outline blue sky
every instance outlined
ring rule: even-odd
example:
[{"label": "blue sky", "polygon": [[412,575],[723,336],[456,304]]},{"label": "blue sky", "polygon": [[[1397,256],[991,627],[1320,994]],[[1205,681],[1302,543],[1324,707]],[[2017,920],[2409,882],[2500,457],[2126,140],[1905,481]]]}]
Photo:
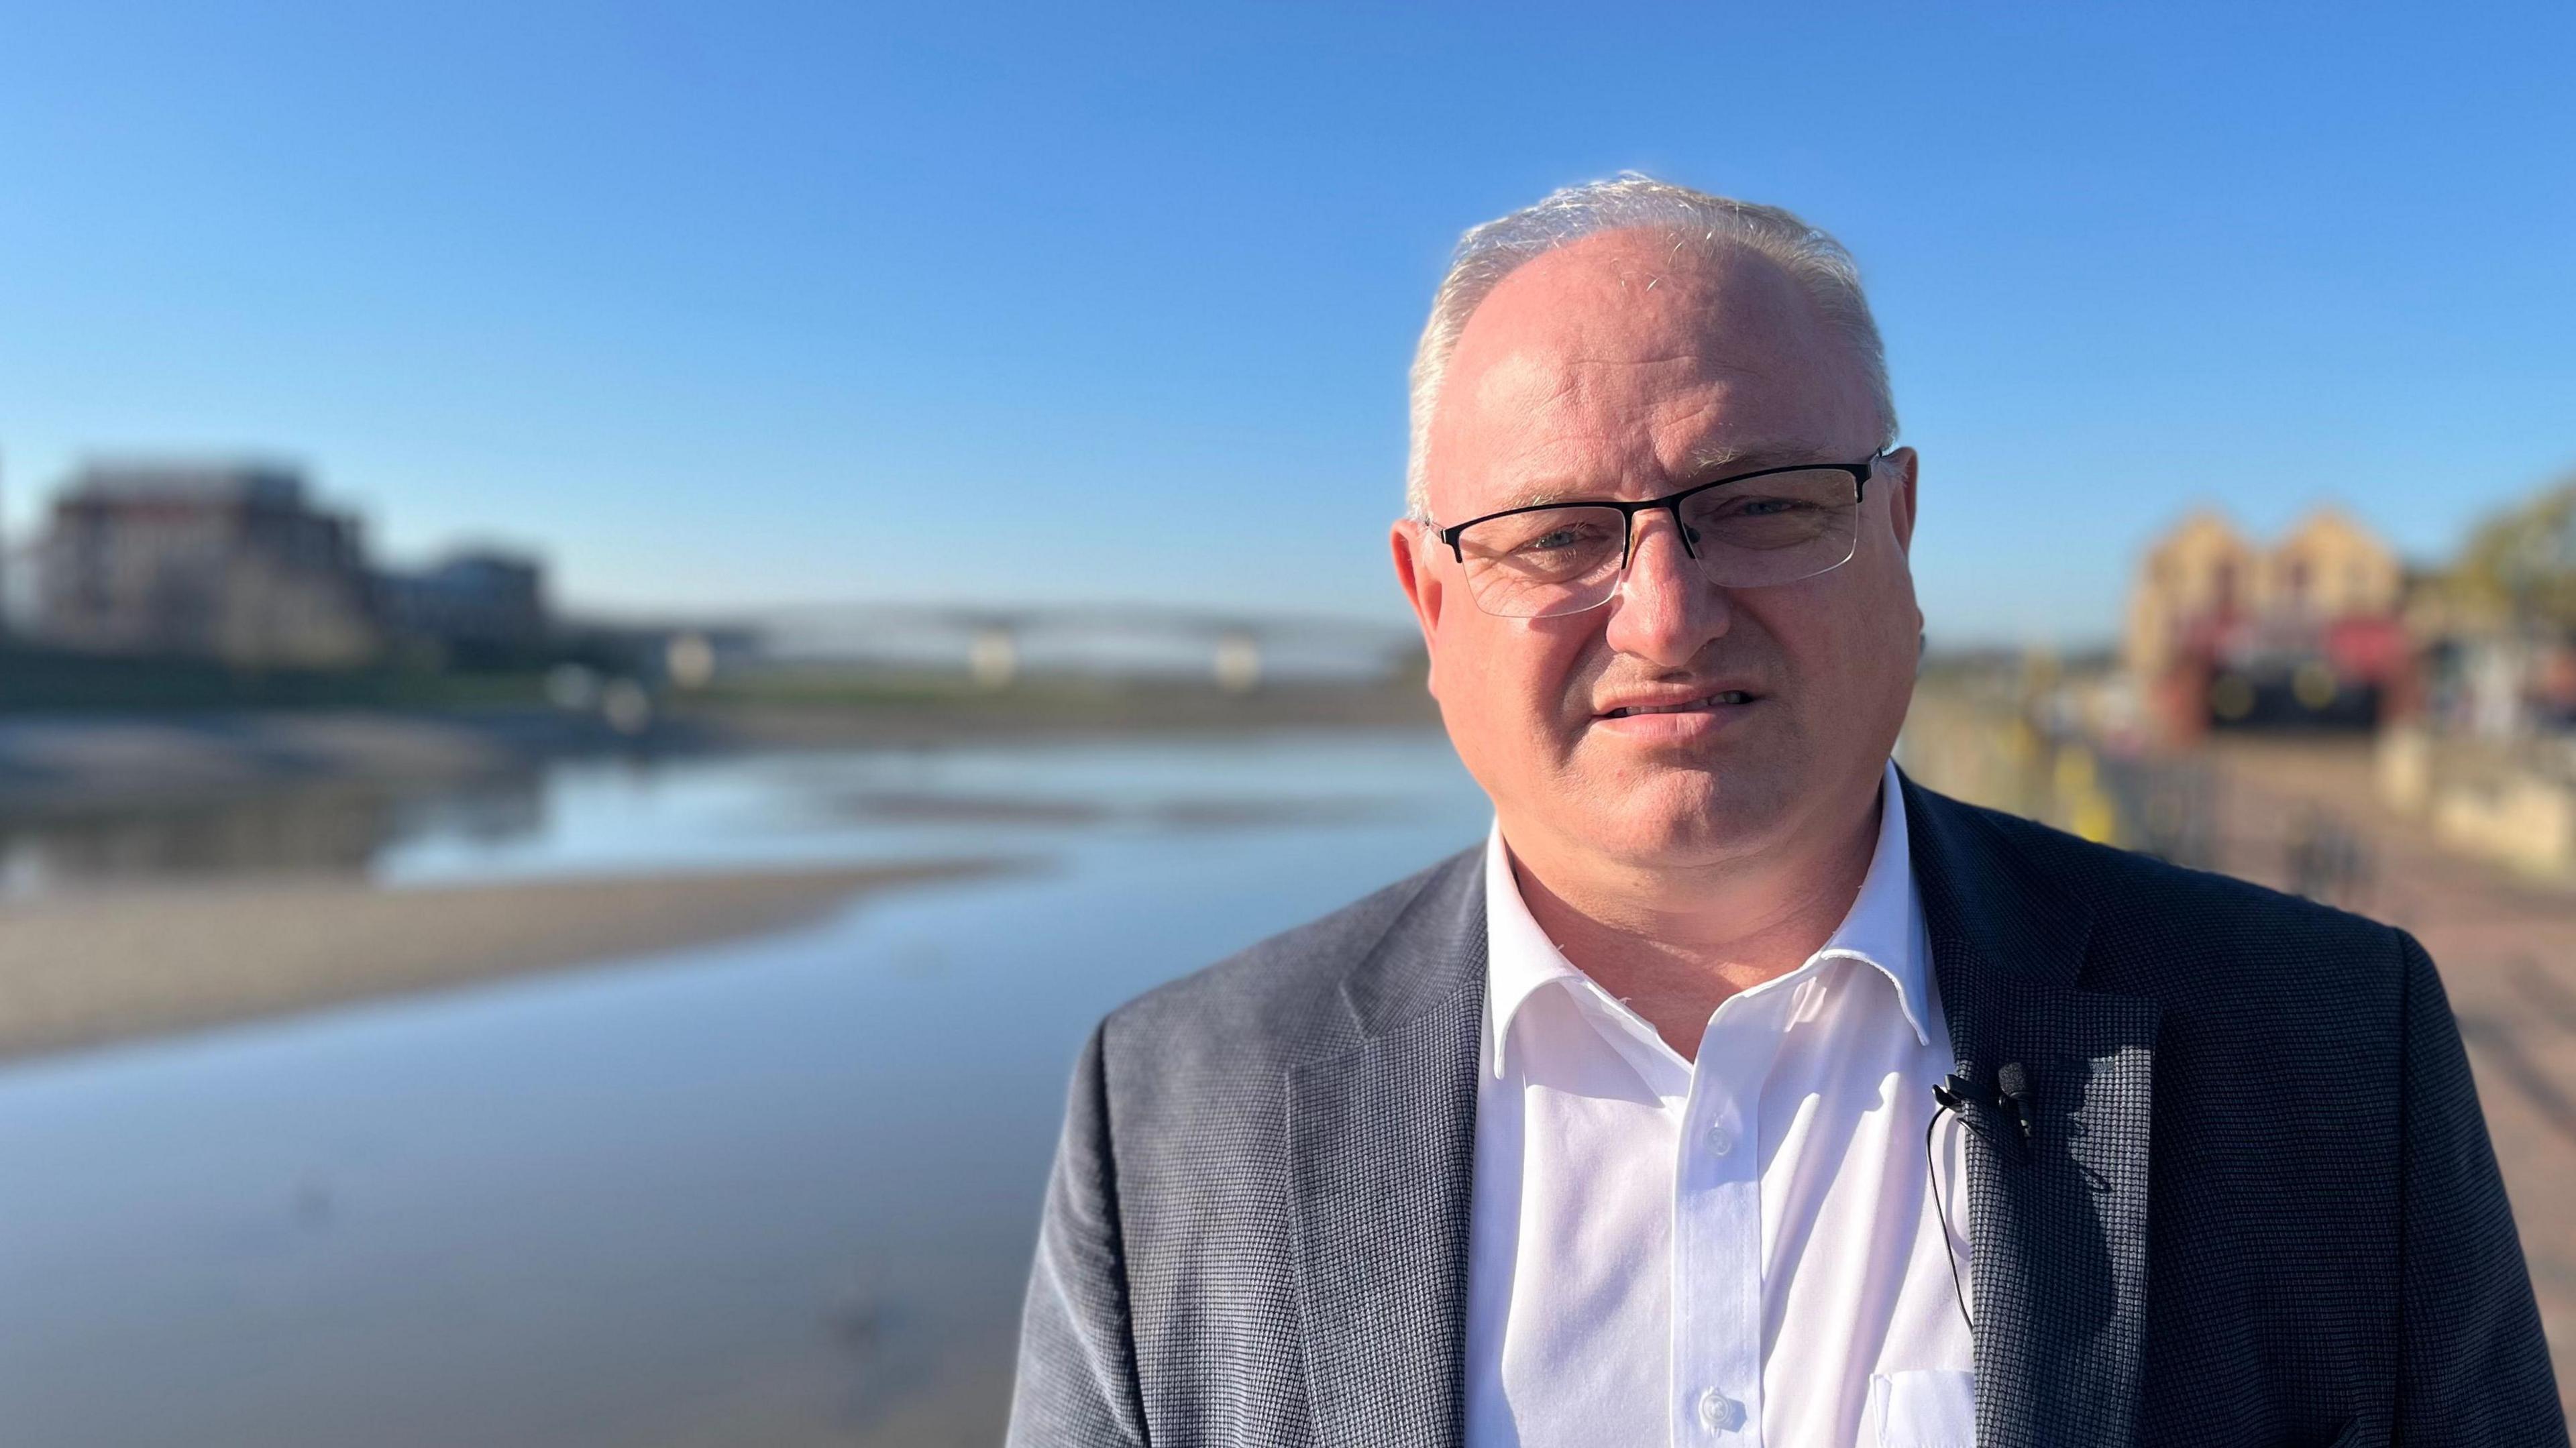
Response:
[{"label": "blue sky", "polygon": [[2106,637],[2140,540],[2191,503],[2217,500],[2259,531],[2337,499],[2423,558],[2441,557],[2479,517],[2576,466],[2576,6],[2055,5],[891,7],[766,4],[0,4],[0,442],[13,532],[84,454],[213,451],[299,458],[402,559],[469,536],[544,548],[572,604],[628,610],[868,599],[1143,600],[1397,616],[1381,535],[1401,495],[1404,364],[1455,233],[1560,184],[1631,168],[1800,210],[1859,254],[1886,332],[1906,437],[1926,455],[1917,571],[1937,642]]}]

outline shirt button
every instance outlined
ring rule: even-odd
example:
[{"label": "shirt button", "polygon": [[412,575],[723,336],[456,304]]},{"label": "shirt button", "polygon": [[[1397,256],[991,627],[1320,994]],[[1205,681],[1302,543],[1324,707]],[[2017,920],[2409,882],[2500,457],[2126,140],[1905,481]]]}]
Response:
[{"label": "shirt button", "polygon": [[1735,1143],[1734,1138],[1723,1122],[1712,1122],[1706,1131],[1705,1138],[1708,1149],[1715,1155],[1722,1157],[1730,1153]]},{"label": "shirt button", "polygon": [[1743,1426],[1745,1415],[1744,1405],[1711,1387],[1701,1394],[1697,1406],[1698,1417],[1703,1425],[1710,1430],[1730,1433]]}]

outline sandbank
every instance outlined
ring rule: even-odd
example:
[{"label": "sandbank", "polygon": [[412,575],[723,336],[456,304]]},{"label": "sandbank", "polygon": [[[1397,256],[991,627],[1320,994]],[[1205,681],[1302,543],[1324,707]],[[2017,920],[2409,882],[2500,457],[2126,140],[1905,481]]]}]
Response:
[{"label": "sandbank", "polygon": [[91,888],[0,904],[0,1061],[315,1009],[335,1004],[447,988],[755,936],[818,920],[860,892],[986,872],[991,863],[952,860],[911,865],[642,875],[390,889],[353,876]]}]

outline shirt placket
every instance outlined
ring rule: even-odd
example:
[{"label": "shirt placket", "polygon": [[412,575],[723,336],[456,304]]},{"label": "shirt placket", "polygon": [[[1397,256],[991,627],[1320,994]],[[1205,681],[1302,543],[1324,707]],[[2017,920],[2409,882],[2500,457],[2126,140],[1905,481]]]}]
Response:
[{"label": "shirt placket", "polygon": [[1753,1448],[1762,1443],[1763,1265],[1759,1136],[1761,1088],[1775,1058],[1789,997],[1785,979],[1725,1001],[1704,1033],[1683,1107],[1675,1174],[1672,1387],[1673,1443]]}]

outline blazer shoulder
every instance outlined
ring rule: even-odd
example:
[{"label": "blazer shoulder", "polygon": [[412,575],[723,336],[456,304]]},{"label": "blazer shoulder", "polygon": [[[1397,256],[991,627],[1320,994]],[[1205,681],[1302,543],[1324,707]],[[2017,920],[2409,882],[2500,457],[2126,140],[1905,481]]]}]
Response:
[{"label": "blazer shoulder", "polygon": [[1203,1050],[1254,1060],[1307,1048],[1329,1048],[1353,1034],[1341,986],[1353,968],[1368,959],[1410,908],[1429,894],[1465,885],[1460,875],[1480,868],[1482,850],[1469,849],[1321,917],[1266,938],[1218,962],[1150,990],[1112,1011],[1102,1030],[1108,1046],[1149,1042],[1156,1051]]},{"label": "blazer shoulder", "polygon": [[2155,979],[2163,966],[2187,971],[2192,991],[2301,997],[2313,991],[2347,991],[2361,979],[2384,974],[2387,986],[2396,986],[2410,938],[2395,928],[2350,911],[2242,879],[2083,839],[2038,822],[1986,808],[1943,801],[1974,816],[1974,822],[2093,917],[2093,958],[2125,976]]}]

